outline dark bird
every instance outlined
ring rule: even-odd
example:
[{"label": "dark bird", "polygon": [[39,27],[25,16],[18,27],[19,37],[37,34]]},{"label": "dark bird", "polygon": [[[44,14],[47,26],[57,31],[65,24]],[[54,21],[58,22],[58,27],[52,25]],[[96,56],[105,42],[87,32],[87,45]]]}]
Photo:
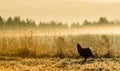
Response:
[{"label": "dark bird", "polygon": [[85,58],[84,61],[88,60],[86,59],[90,57],[95,58],[93,55],[91,50],[89,49],[91,48],[82,48],[80,44],[77,44],[77,48],[78,52],[81,56]]}]

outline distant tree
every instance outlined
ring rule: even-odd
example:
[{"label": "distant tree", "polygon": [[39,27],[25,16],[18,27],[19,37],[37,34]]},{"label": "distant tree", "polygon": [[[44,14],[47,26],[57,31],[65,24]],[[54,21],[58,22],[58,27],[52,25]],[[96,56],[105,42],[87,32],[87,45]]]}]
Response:
[{"label": "distant tree", "polygon": [[63,22],[59,22],[57,25],[60,27],[65,26],[61,23]]},{"label": "distant tree", "polygon": [[79,22],[75,23],[73,23],[71,24],[71,28],[79,28],[80,26]]},{"label": "distant tree", "polygon": [[50,25],[49,28],[55,28],[57,25],[58,24],[54,21],[52,21],[48,24]]},{"label": "distant tree", "polygon": [[14,27],[20,28],[22,24],[19,16],[15,16],[17,17],[14,17],[13,24]]},{"label": "distant tree", "polygon": [[5,24],[7,27],[12,28],[16,28],[20,29],[25,28],[35,28],[36,26],[36,24],[34,20],[28,19],[26,21],[24,20],[21,21],[20,17],[18,16],[16,16],[16,18],[15,16],[13,20],[11,17],[8,18]]},{"label": "distant tree", "polygon": [[42,27],[46,25],[44,22],[40,22],[38,26]]},{"label": "distant tree", "polygon": [[71,25],[72,28],[76,26],[77,25],[73,22]]},{"label": "distant tree", "polygon": [[15,17],[14,18],[15,23],[16,22],[20,22],[20,18],[21,17],[17,16]]},{"label": "distant tree", "polygon": [[58,22],[58,23],[54,21],[52,21],[47,23],[43,22],[40,22],[38,26],[38,28],[43,29],[59,29],[68,28],[68,25],[66,24],[61,23],[63,22]]},{"label": "distant tree", "polygon": [[95,21],[94,20],[91,24],[96,25],[94,24],[99,24]]},{"label": "distant tree", "polygon": [[5,22],[6,27],[11,27],[13,23],[13,21],[11,17],[9,17],[6,22],[6,24]]},{"label": "distant tree", "polygon": [[76,25],[77,28],[81,27],[80,26],[79,22],[77,22]]},{"label": "distant tree", "polygon": [[34,20],[28,19],[27,18],[25,26],[29,28],[37,27],[36,26],[36,24]]},{"label": "distant tree", "polygon": [[98,24],[108,24],[110,22],[106,19],[108,18],[102,17],[101,16],[98,22]]},{"label": "distant tree", "polygon": [[44,22],[40,22],[38,25],[39,30],[40,29],[44,29],[48,27],[48,25]]},{"label": "distant tree", "polygon": [[22,27],[26,28],[25,27],[26,22],[23,20],[20,22],[22,23]]},{"label": "distant tree", "polygon": [[60,28],[68,28],[68,25],[66,24],[62,24],[64,23],[60,22],[56,25]]},{"label": "distant tree", "polygon": [[0,27],[3,27],[4,23],[4,22],[1,16],[0,17]]},{"label": "distant tree", "polygon": [[87,21],[89,20],[84,20],[83,25],[91,25],[91,22]]},{"label": "distant tree", "polygon": [[63,24],[63,25],[65,29],[69,28],[67,24]]}]

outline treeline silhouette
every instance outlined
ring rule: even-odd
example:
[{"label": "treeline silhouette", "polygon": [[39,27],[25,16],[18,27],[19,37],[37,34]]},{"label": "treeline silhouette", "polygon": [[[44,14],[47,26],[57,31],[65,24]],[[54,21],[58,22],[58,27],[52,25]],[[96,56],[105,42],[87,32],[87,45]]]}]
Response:
[{"label": "treeline silhouette", "polygon": [[[52,29],[63,29],[70,28],[67,26],[69,25],[61,22],[50,21],[52,22],[41,22],[37,25],[34,20],[28,19],[24,20],[20,20],[22,19],[18,16],[14,17],[15,18],[10,17],[6,20],[4,20],[0,15],[0,29],[49,29],[47,28]],[[75,22],[71,24],[71,28],[78,28],[82,26],[96,25],[107,24],[117,24],[115,23],[120,24],[120,21],[115,20],[117,21],[108,21],[106,17],[100,17],[98,21],[93,21],[93,22],[86,20],[85,19],[83,23],[82,24],[82,25],[78,22],[79,23],[75,23]]]},{"label": "treeline silhouette", "polygon": [[[109,20],[105,17],[100,17],[98,21],[91,21],[93,22],[86,20],[84,20],[83,24],[82,22],[82,26],[94,26],[99,25],[97,26],[104,25],[119,25],[120,24],[120,20],[116,20],[108,21]],[[81,27],[81,26],[79,22],[77,23],[72,23],[71,26],[73,28],[77,28]]]},{"label": "treeline silhouette", "polygon": [[37,25],[34,20],[28,19],[24,20],[20,20],[22,19],[18,16],[17,16],[13,18],[9,17],[6,21],[0,16],[0,29],[49,29],[47,28],[51,29],[55,28],[53,29],[58,28],[56,29],[63,28],[68,28],[68,25],[66,24],[62,24],[64,23],[58,22],[58,23],[54,21],[49,22],[45,23],[47,22],[41,22]]}]

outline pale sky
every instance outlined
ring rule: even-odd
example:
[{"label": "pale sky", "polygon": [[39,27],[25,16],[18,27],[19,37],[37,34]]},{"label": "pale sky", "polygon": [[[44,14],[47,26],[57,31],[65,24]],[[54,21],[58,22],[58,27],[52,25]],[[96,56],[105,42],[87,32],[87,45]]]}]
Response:
[{"label": "pale sky", "polygon": [[106,17],[110,20],[115,19],[120,19],[120,0],[0,0],[0,16],[1,16],[6,19],[7,18],[10,16],[12,17],[16,16],[20,16],[23,19],[29,18],[35,20],[36,22],[43,21],[47,22],[48,21],[54,20],[58,22],[60,22],[58,21],[70,23],[75,22],[82,22],[86,19],[91,21],[95,20],[99,20],[97,19],[102,16],[102,17]]}]

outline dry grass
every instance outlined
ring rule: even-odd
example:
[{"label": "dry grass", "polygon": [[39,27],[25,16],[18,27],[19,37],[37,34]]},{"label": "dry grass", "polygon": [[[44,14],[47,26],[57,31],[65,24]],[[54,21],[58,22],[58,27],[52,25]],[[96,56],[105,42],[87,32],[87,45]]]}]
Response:
[{"label": "dry grass", "polygon": [[[60,30],[59,33],[48,31],[24,31],[26,32],[20,31],[4,31],[0,32],[0,71],[119,71],[120,67],[120,58],[119,60],[120,53],[119,49],[120,45],[119,46],[120,39],[120,35],[102,35],[88,34],[77,34],[80,33],[77,29],[77,33],[72,33],[68,32],[60,33]],[[93,52],[96,58],[95,60],[91,59],[88,59],[86,63],[83,63],[83,59],[78,58],[80,57],[77,51],[76,46],[77,43],[80,43],[82,47],[89,47]]]},{"label": "dry grass", "polygon": [[82,60],[80,59],[64,58],[65,59],[55,58],[42,58],[40,59],[21,59],[17,60],[19,59],[13,60],[3,60],[5,61],[0,60],[0,70],[3,71],[119,71],[120,67],[120,59],[116,58],[104,59],[105,58],[99,59],[94,59],[96,60],[89,59],[86,63],[82,63]]},{"label": "dry grass", "polygon": [[[1,35],[0,36],[0,55],[3,56],[9,56],[26,57],[60,57],[62,58],[67,57],[71,57],[75,58],[79,57],[78,52],[77,54],[76,44],[79,43],[84,47],[88,47],[92,49],[93,53],[95,56],[96,57],[108,57],[106,58],[113,57],[119,57],[119,49],[118,51],[119,45],[118,46],[119,41],[118,40],[120,39],[119,35],[102,35],[78,34],[71,34],[66,32],[66,34],[60,33],[59,34],[55,32],[53,32],[57,35],[53,35],[53,33],[48,31],[47,33],[52,34],[52,35],[48,35],[43,33],[44,32],[39,31],[39,34],[38,32],[34,31],[30,31],[22,32],[20,31],[19,33],[14,31],[10,32],[2,31]],[[38,35],[36,34],[38,33]],[[44,34],[44,36],[42,35]]]}]

